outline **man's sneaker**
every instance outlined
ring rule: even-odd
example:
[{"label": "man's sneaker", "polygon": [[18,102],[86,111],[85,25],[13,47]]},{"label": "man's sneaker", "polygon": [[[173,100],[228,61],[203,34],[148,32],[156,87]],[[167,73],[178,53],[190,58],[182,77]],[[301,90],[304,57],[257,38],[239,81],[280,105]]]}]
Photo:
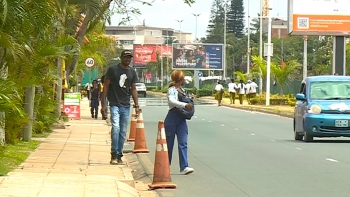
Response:
[{"label": "man's sneaker", "polygon": [[187,175],[194,172],[194,169],[189,167],[186,167],[183,171],[179,172],[182,173],[180,174]]},{"label": "man's sneaker", "polygon": [[110,164],[115,165],[125,165],[125,163],[121,160],[123,159],[117,158],[113,159],[111,159]]},{"label": "man's sneaker", "polygon": [[118,160],[116,158],[112,158],[110,162],[110,164],[115,165],[119,164],[118,163]]},{"label": "man's sneaker", "polygon": [[117,158],[117,165],[124,165],[125,164],[120,157],[118,160]]}]

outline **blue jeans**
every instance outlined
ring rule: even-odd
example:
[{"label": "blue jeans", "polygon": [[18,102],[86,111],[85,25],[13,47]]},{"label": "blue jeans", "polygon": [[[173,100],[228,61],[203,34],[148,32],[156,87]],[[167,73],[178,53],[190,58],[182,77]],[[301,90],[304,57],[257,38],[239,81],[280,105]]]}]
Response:
[{"label": "blue jeans", "polygon": [[180,116],[180,112],[177,110],[170,110],[167,115],[164,122],[165,131],[166,135],[166,139],[168,148],[169,164],[171,164],[175,135],[177,136],[178,146],[179,159],[180,171],[182,171],[187,167],[189,166],[188,163],[187,153],[188,149],[187,150],[188,134],[188,129],[186,119],[185,119]]},{"label": "blue jeans", "polygon": [[124,143],[126,138],[127,128],[129,121],[130,107],[126,107],[110,106],[111,117],[110,118],[112,127],[111,130],[111,142],[112,140],[111,147],[111,153],[113,157],[119,158],[123,157],[123,149]]}]

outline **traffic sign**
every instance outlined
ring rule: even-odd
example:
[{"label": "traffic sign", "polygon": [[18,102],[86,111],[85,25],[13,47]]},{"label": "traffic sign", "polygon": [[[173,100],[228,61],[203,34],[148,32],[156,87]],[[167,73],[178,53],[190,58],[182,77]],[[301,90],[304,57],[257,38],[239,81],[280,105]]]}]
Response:
[{"label": "traffic sign", "polygon": [[198,72],[198,77],[203,77],[203,73],[202,72]]},{"label": "traffic sign", "polygon": [[86,57],[85,64],[86,66],[90,68],[94,66],[95,64],[95,60],[93,58],[89,57],[87,59]]}]

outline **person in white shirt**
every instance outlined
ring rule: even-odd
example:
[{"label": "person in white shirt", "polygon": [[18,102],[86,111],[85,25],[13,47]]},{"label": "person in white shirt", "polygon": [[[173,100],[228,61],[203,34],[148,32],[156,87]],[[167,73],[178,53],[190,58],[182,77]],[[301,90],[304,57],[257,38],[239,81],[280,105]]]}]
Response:
[{"label": "person in white shirt", "polygon": [[185,91],[182,87],[185,83],[185,76],[183,72],[179,70],[174,70],[171,75],[172,82],[169,85],[168,91],[167,93],[169,109],[168,113],[164,121],[164,125],[166,136],[166,140],[168,149],[168,153],[169,165],[171,165],[172,161],[173,150],[175,137],[177,137],[178,148],[180,169],[180,173],[186,175],[194,172],[193,168],[189,167],[188,160],[188,126],[186,120],[182,115],[179,109],[187,108],[188,110],[192,110],[194,106],[191,104],[180,101],[179,95],[184,95]]},{"label": "person in white shirt", "polygon": [[228,85],[228,90],[230,97],[230,102],[231,104],[235,104],[235,101],[236,91],[238,88],[238,87],[234,81],[234,79],[231,79],[231,81]]},{"label": "person in white shirt", "polygon": [[217,84],[215,87],[215,92],[216,90],[215,96],[215,100],[219,101],[218,102],[218,106],[221,106],[222,96],[224,92],[224,88],[221,84],[219,80]]},{"label": "person in white shirt", "polygon": [[237,86],[239,87],[237,89],[238,91],[240,104],[243,105],[243,98],[246,93],[246,85],[245,85],[243,80],[240,80],[240,82]]},{"label": "person in white shirt", "polygon": [[252,81],[248,80],[250,81],[249,86],[249,97],[252,98],[256,97],[258,85],[256,83],[254,78]]}]

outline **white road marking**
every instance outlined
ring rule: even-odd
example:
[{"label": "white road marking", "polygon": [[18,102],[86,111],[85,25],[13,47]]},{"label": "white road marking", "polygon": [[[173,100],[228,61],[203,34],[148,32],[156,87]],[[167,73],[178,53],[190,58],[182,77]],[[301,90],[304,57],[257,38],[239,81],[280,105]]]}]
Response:
[{"label": "white road marking", "polygon": [[253,133],[250,134],[253,136],[255,136],[255,134]]},{"label": "white road marking", "polygon": [[240,130],[237,128],[235,128],[235,130]]},{"label": "white road marking", "polygon": [[332,162],[336,162],[337,164],[338,161],[334,159],[328,158],[325,160]]},{"label": "white road marking", "polygon": [[276,140],[271,139],[272,142],[276,142]]},{"label": "white road marking", "polygon": [[223,124],[221,124],[221,126],[226,126]]},{"label": "white road marking", "polygon": [[209,120],[208,122],[213,122]]},{"label": "white road marking", "polygon": [[302,149],[297,147],[296,149],[301,151]]},{"label": "white road marking", "polygon": [[201,119],[204,121],[205,121],[205,119]]},{"label": "white road marking", "polygon": [[194,116],[194,118],[197,118],[197,116]]}]

